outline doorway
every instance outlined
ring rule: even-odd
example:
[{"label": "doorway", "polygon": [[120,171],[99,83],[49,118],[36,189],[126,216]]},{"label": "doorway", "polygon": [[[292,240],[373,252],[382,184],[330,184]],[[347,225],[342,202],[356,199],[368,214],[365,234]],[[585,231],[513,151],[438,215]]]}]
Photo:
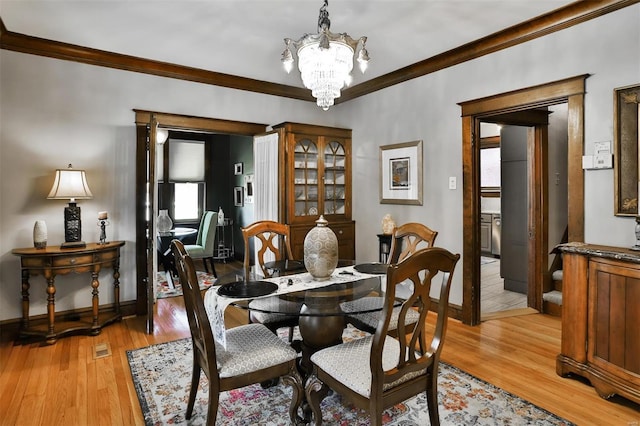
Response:
[{"label": "doorway", "polygon": [[[567,225],[569,241],[584,241],[584,177],[581,162],[584,143],[584,99],[586,74],[571,78],[476,100],[460,103],[462,112],[463,152],[463,301],[461,318],[464,324],[477,325],[481,320],[480,297],[480,259],[481,251],[480,228],[481,224],[480,155],[480,122],[489,120],[498,121],[506,120],[513,124],[529,124],[535,121],[536,110],[563,103],[567,103],[567,132],[568,136],[567,151],[567,196],[568,200]],[[542,308],[542,284],[547,274],[546,268],[548,256],[548,194],[540,189],[548,187],[546,183],[534,186],[529,196],[528,245],[529,266],[528,281],[535,288],[528,297],[528,306],[540,312]],[[539,183],[548,178],[542,167],[546,153],[546,146],[542,142],[546,137],[546,125],[541,122],[535,125],[534,138],[536,142],[532,144],[532,175]]]},{"label": "doorway", "polygon": [[157,148],[156,137],[156,129],[161,128],[189,132],[201,132],[248,136],[264,133],[267,125],[263,124],[239,122],[140,110],[135,110],[135,116],[137,140],[136,154],[136,315],[147,315],[147,332],[152,333],[154,328],[153,323],[153,304],[154,300],[153,285],[155,246],[155,220],[152,212],[156,203],[155,185],[157,169],[155,160]]},{"label": "doorway", "polygon": [[[481,178],[481,255],[479,259],[481,274],[481,320],[536,312],[528,301],[535,300],[537,294],[552,291],[550,266],[555,256],[542,257],[542,266],[548,273],[529,282],[529,258],[528,243],[530,226],[528,206],[534,201],[529,200],[528,193],[541,193],[547,210],[544,228],[537,232],[546,232],[547,247],[554,247],[562,241],[567,224],[567,103],[527,111],[531,122],[522,115],[517,126],[503,119],[499,124],[481,122]],[[541,144],[542,155],[538,158],[531,153],[537,152],[536,143]],[[537,169],[541,170],[546,179],[537,176]],[[541,141],[536,141],[536,133],[541,135]],[[548,124],[544,124],[546,114]],[[504,233],[504,241],[499,237]]]}]

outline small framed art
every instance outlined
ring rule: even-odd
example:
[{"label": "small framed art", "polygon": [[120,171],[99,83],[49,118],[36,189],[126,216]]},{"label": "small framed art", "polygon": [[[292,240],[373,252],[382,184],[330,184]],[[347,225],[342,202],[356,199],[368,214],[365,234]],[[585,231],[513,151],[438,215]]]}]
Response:
[{"label": "small framed art", "polygon": [[244,188],[241,186],[238,186],[234,187],[234,206],[238,207],[242,207],[244,204]]},{"label": "small framed art", "polygon": [[244,201],[249,204],[253,203],[254,192],[253,179],[253,174],[249,174],[244,176],[245,190],[245,192],[244,197],[245,195]]},{"label": "small framed art", "polygon": [[234,175],[242,175],[243,173],[243,163],[241,162],[234,164]]},{"label": "small framed art", "polygon": [[423,199],[422,182],[423,178],[422,157],[422,140],[389,145],[380,146],[380,203],[385,204],[398,204],[419,205],[423,205]]}]

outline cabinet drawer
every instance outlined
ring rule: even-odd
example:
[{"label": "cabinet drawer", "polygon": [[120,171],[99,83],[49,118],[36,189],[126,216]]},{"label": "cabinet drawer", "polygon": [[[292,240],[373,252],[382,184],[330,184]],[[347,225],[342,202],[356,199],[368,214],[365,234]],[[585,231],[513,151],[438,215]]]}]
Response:
[{"label": "cabinet drawer", "polygon": [[[355,259],[355,222],[330,223],[329,226],[335,232],[338,242],[340,259]],[[304,240],[307,233],[316,225],[301,225],[299,226],[291,226],[291,245],[294,258],[300,260],[304,258]]]},{"label": "cabinet drawer", "polygon": [[94,256],[91,254],[86,254],[84,255],[71,256],[57,257],[53,257],[52,265],[54,268],[59,267],[66,267],[84,265],[90,264],[94,262]]}]

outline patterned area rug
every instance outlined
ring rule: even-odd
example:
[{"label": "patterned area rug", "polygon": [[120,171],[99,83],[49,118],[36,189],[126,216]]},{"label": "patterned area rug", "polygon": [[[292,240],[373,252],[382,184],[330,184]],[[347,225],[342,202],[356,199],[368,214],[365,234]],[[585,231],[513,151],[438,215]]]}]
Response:
[{"label": "patterned area rug", "polygon": [[[169,284],[165,272],[157,272],[157,278],[158,286],[156,296],[158,298],[164,298],[180,296],[182,295],[181,285],[178,277],[173,277],[174,289]],[[201,271],[197,271],[197,275],[201,290],[207,289],[215,283],[216,279],[212,274]]]},{"label": "patterned area rug", "polygon": [[[192,418],[188,421],[184,418],[191,376],[192,360],[190,339],[183,339],[126,352],[146,425],[180,424],[204,425],[205,421],[208,393],[208,383],[206,377],[202,375]],[[457,368],[441,362],[438,386],[440,420],[443,425],[570,425],[572,424],[520,398],[479,379]],[[288,409],[291,397],[291,388],[281,384],[264,390],[259,384],[221,393],[217,418],[217,425],[289,425]],[[429,425],[429,421],[426,397],[424,393],[386,410],[383,414],[383,423],[388,426]],[[323,423],[329,425],[369,425],[369,419],[365,412],[346,404],[338,394],[331,392],[322,403]],[[358,330],[348,327],[342,337],[347,340],[364,335]]]}]

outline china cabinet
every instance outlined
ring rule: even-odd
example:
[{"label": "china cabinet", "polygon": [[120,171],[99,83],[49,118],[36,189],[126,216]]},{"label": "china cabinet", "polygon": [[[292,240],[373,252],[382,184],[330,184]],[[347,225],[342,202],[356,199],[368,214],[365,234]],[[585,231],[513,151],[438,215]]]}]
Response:
[{"label": "china cabinet", "polygon": [[340,259],[355,259],[355,225],[351,217],[351,130],[287,122],[274,126],[279,133],[281,155],[285,160],[285,171],[281,176],[284,193],[283,204],[284,221],[291,226],[291,239],[293,255],[298,259],[302,259],[304,238],[322,214],[338,238]]}]

